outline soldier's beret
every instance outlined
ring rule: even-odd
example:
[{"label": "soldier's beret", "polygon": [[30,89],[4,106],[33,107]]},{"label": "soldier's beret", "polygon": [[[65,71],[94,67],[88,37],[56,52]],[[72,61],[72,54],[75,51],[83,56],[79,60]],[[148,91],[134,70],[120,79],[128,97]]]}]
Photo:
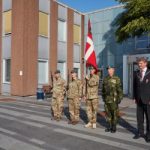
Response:
[{"label": "soldier's beret", "polygon": [[74,69],[70,71],[72,72],[70,73],[76,73],[78,72]]},{"label": "soldier's beret", "polygon": [[115,68],[115,66],[113,65],[108,65],[106,69]]},{"label": "soldier's beret", "polygon": [[90,65],[89,70],[95,69],[93,66],[91,66]]},{"label": "soldier's beret", "polygon": [[56,74],[60,73],[60,70],[56,70],[55,73]]}]

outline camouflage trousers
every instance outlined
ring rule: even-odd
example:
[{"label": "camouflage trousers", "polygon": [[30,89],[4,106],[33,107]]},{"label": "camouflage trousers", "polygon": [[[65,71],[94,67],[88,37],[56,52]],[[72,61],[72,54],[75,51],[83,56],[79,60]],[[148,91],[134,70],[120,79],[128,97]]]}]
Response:
[{"label": "camouflage trousers", "polygon": [[106,116],[107,121],[111,127],[112,126],[114,125],[115,127],[118,121],[118,110],[119,112],[118,108],[118,104],[114,103],[105,103],[104,107],[105,109],[106,114],[107,118]]},{"label": "camouflage trousers", "polygon": [[62,116],[64,105],[64,97],[58,97],[56,98],[52,98],[52,102],[51,105],[54,117],[61,118]]},{"label": "camouflage trousers", "polygon": [[89,122],[94,123],[96,123],[97,118],[98,104],[98,99],[87,99],[86,103],[87,107],[87,114]]},{"label": "camouflage trousers", "polygon": [[70,116],[71,121],[79,121],[80,107],[80,102],[79,98],[75,98],[73,99],[68,99],[69,110]]}]

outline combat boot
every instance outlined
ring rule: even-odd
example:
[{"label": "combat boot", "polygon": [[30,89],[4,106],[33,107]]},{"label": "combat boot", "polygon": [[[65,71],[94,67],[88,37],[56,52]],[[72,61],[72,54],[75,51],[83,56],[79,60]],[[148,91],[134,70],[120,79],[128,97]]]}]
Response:
[{"label": "combat boot", "polygon": [[60,117],[57,117],[56,121],[60,121]]},{"label": "combat boot", "polygon": [[96,129],[96,123],[93,123],[92,128],[95,129]]},{"label": "combat boot", "polygon": [[87,128],[92,128],[92,123],[90,122],[84,126]]},{"label": "combat boot", "polygon": [[110,124],[105,130],[105,132],[110,132],[112,129]]},{"label": "combat boot", "polygon": [[115,133],[116,131],[116,125],[113,125],[111,131],[111,133]]},{"label": "combat boot", "polygon": [[53,119],[56,120],[57,120],[57,116],[54,116]]},{"label": "combat boot", "polygon": [[76,120],[75,122],[74,120],[72,124],[75,125],[79,123],[80,122]]},{"label": "combat boot", "polygon": [[73,122],[74,121],[70,120],[69,119],[68,124],[72,124]]}]

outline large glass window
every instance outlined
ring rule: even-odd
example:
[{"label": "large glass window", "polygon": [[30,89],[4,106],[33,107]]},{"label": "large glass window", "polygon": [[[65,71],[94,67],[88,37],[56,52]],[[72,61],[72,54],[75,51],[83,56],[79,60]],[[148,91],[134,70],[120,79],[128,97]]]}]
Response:
[{"label": "large glass window", "polygon": [[66,42],[66,22],[61,20],[58,20],[58,41],[61,41]]},{"label": "large glass window", "polygon": [[5,83],[9,82],[8,83],[10,82],[10,78],[11,64],[11,60],[9,59],[4,59],[3,62],[3,82]]},{"label": "large glass window", "polygon": [[77,74],[78,74],[78,78],[81,78],[81,72],[80,67],[80,63],[74,63],[73,65],[73,69],[76,70]]},{"label": "large glass window", "polygon": [[74,25],[74,43],[79,44],[80,44],[81,40],[81,30],[80,26],[76,25]]},{"label": "large glass window", "polygon": [[39,60],[38,63],[38,84],[48,84],[48,61],[46,60]]},{"label": "large glass window", "polygon": [[10,9],[9,11],[3,12],[3,17],[4,25],[3,23],[4,27],[4,29],[3,27],[4,31],[5,36],[6,34],[10,34],[11,32],[11,24],[12,12]]},{"label": "large glass window", "polygon": [[135,43],[136,49],[145,49],[149,48],[149,41],[148,34],[146,33],[140,36],[141,37],[136,37],[135,39]]},{"label": "large glass window", "polygon": [[39,12],[39,35],[48,37],[48,14],[41,12]]}]

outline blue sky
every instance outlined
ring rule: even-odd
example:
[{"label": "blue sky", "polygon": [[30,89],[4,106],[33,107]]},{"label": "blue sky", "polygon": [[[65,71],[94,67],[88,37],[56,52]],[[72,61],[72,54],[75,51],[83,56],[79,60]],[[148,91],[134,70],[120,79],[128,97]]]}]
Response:
[{"label": "blue sky", "polygon": [[100,9],[109,7],[119,5],[117,4],[119,3],[114,0],[56,0],[67,5],[81,12],[88,12]]}]

